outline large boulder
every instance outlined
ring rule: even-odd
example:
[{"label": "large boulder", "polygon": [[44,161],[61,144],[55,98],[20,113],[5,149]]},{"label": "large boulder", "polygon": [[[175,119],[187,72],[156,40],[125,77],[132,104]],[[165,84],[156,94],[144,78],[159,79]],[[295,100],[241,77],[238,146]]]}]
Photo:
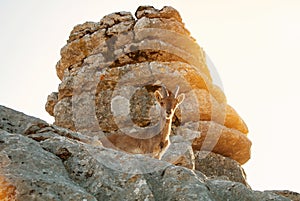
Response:
[{"label": "large boulder", "polygon": [[[155,136],[155,131],[160,130],[158,123],[161,119],[159,106],[154,97],[154,92],[164,86],[170,91],[174,91],[176,87],[180,86],[180,93],[184,93],[186,98],[177,110],[173,120],[171,135],[171,141],[175,142],[166,160],[173,161],[186,161],[184,166],[193,168],[193,157],[189,155],[190,149],[212,151],[233,159],[242,164],[249,160],[251,143],[247,137],[248,129],[245,123],[234,109],[227,104],[225,95],[218,85],[214,85],[214,78],[206,61],[207,57],[205,53],[191,36],[189,32],[185,27],[178,11],[171,7],[165,7],[159,10],[149,6],[140,6],[136,12],[136,19],[130,12],[119,12],[107,15],[99,22],[88,22],[74,27],[67,43],[61,50],[61,58],[56,66],[57,75],[61,80],[58,91],[49,95],[46,105],[46,111],[55,118],[55,125],[80,132],[87,136],[95,137],[104,141],[111,135],[127,135],[140,139],[151,133]],[[212,126],[206,127],[208,121]],[[182,143],[177,140],[182,138]]]}]

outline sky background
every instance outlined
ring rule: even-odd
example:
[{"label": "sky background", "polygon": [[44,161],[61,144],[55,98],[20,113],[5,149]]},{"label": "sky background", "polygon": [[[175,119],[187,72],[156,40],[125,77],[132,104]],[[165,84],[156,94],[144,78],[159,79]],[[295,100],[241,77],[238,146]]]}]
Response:
[{"label": "sky background", "polygon": [[205,50],[213,62],[222,80],[225,93],[229,104],[233,106],[246,122],[250,131],[248,135],[252,142],[252,157],[248,163],[243,166],[248,176],[248,181],[254,190],[265,190],[286,189],[300,192],[300,162],[299,158],[300,148],[299,116],[300,112],[300,15],[300,0],[194,0],[180,1],[168,0],[164,1],[136,0],[121,1],[113,0],[106,1],[98,0],[53,0],[49,1],[31,0],[0,0],[0,104],[40,118],[52,123],[54,119],[48,115],[44,109],[47,97],[52,91],[56,91],[60,82],[56,75],[55,68],[56,63],[60,58],[60,49],[65,45],[70,32],[75,25],[89,21],[99,21],[104,15],[117,11],[130,11],[134,13],[138,5],[152,5],[159,9],[168,4],[178,10],[191,34]]}]

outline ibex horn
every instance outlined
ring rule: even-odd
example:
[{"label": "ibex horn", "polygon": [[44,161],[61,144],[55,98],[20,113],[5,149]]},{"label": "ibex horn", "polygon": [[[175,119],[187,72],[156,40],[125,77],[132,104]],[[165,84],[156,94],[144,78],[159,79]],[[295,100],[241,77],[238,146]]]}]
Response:
[{"label": "ibex horn", "polygon": [[164,97],[169,96],[169,94],[165,86],[163,84],[162,87],[162,92]]},{"label": "ibex horn", "polygon": [[175,98],[177,98],[179,90],[180,87],[177,85],[174,95]]}]

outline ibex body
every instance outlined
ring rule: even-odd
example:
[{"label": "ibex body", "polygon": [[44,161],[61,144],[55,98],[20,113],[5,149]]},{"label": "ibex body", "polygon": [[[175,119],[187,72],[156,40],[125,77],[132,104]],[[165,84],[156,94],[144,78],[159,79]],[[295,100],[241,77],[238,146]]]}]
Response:
[{"label": "ibex body", "polygon": [[156,99],[159,104],[161,109],[160,132],[153,137],[148,139],[140,139],[136,138],[123,134],[114,135],[108,136],[109,143],[104,143],[104,145],[110,144],[119,149],[130,153],[139,154],[148,154],[155,158],[160,159],[166,151],[170,145],[170,137],[172,122],[173,117],[175,112],[179,105],[184,101],[185,95],[183,94],[178,95],[179,88],[178,86],[176,90],[173,94],[163,86],[162,89],[162,93],[156,90],[154,94]]}]

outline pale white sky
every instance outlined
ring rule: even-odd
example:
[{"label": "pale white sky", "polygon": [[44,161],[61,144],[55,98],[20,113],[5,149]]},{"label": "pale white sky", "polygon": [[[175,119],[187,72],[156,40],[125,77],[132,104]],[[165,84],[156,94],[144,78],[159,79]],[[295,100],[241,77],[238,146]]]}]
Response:
[{"label": "pale white sky", "polygon": [[75,25],[87,21],[99,21],[104,15],[121,10],[134,12],[139,5],[153,5],[158,8],[168,4],[179,10],[186,25],[198,42],[206,51],[215,65],[221,77],[228,101],[239,113],[246,122],[250,130],[249,137],[253,141],[252,152],[252,158],[244,167],[248,176],[248,181],[252,188],[258,190],[287,189],[300,192],[300,164],[299,160],[300,146],[299,116],[300,112],[300,78],[300,0],[218,0],[176,1],[134,0],[122,1],[112,0],[108,1],[92,0],[81,1],[77,0],[53,0],[49,1],[31,0],[0,0],[0,57],[1,61],[0,74],[0,104],[46,120],[52,124],[53,120],[45,111],[44,106],[48,94],[57,90],[59,82],[55,70],[55,64],[60,58],[59,54],[60,48],[64,46],[70,32]]}]

